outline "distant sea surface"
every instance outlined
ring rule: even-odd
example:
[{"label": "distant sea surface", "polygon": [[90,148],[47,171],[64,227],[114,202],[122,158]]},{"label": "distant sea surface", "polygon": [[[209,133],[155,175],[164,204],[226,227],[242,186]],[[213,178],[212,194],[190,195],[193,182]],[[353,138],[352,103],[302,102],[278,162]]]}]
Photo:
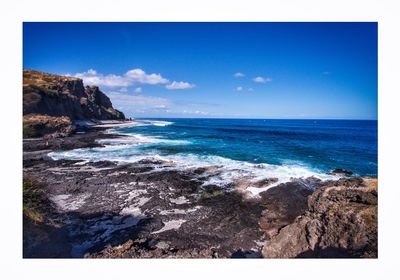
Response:
[{"label": "distant sea surface", "polygon": [[218,166],[224,171],[214,175],[212,183],[225,183],[241,176],[247,176],[259,178],[270,177],[276,177],[281,182],[286,182],[292,178],[313,176],[323,179],[330,179],[325,175],[331,170],[339,168],[351,171],[356,175],[365,176],[377,176],[377,121],[361,120],[291,120],[235,119],[146,119],[141,125],[112,130],[109,132],[126,135],[119,139],[99,140],[106,147],[100,148],[82,149],[50,154],[55,159],[80,159],[92,161],[103,160],[111,160],[123,162],[133,162],[145,159],[157,159],[171,162],[175,168],[186,168],[206,166]]},{"label": "distant sea surface", "polygon": [[265,163],[278,165],[291,164],[300,164],[326,172],[336,168],[341,168],[349,170],[361,175],[377,176],[377,121],[333,120],[271,120],[249,119],[169,119],[170,125],[162,126],[144,126],[121,129],[119,131],[125,133],[140,134],[159,137],[172,140],[184,140],[189,142],[181,145],[155,145],[147,148],[158,150],[162,154],[179,154],[214,155],[240,161],[245,161],[253,163]]}]

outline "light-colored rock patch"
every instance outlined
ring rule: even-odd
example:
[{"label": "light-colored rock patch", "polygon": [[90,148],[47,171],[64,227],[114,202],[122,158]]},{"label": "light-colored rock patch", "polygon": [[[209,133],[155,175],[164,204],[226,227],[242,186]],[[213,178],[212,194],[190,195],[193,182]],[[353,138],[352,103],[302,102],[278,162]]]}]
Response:
[{"label": "light-colored rock patch", "polygon": [[174,220],[168,221],[164,223],[164,227],[157,231],[152,232],[152,234],[155,234],[170,230],[179,229],[184,222],[186,222],[186,220],[180,219],[176,220]]},{"label": "light-colored rock patch", "polygon": [[84,204],[86,199],[91,195],[87,194],[82,194],[75,196],[70,195],[72,194],[60,194],[62,195],[57,195],[50,197],[50,200],[56,204],[59,209],[66,211],[72,211],[77,210]]},{"label": "light-colored rock patch", "polygon": [[181,196],[175,199],[170,199],[171,202],[178,205],[185,204],[189,203],[190,201],[183,196]]},{"label": "light-colored rock patch", "polygon": [[201,208],[201,206],[196,206],[196,207],[189,209],[178,209],[164,210],[160,211],[159,215],[163,215],[180,214],[185,214],[194,212]]}]

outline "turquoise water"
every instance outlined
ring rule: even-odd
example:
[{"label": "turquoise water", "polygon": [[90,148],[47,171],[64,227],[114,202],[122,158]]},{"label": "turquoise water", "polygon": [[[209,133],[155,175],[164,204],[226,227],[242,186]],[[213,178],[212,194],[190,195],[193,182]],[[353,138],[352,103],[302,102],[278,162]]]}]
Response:
[{"label": "turquoise water", "polygon": [[145,150],[152,150],[161,155],[180,155],[184,154],[205,155],[213,155],[235,160],[256,163],[265,163],[277,165],[288,164],[297,164],[309,167],[324,172],[337,168],[342,168],[363,176],[368,175],[377,176],[377,121],[333,120],[271,120],[247,119],[243,120],[221,119],[162,119],[171,123],[167,125],[152,125],[118,129],[117,132],[157,137],[170,140],[183,140],[181,144],[164,142],[151,144],[141,148]]},{"label": "turquoise water", "polygon": [[[243,182],[249,186],[247,189],[255,195],[271,187],[297,179],[302,180],[308,185],[306,178],[313,177],[323,180],[336,179],[340,177],[326,174],[334,169],[339,168],[351,171],[356,175],[365,176],[377,176],[377,121],[329,120],[286,120],[182,119],[153,119],[151,120],[142,120],[140,125],[110,130],[107,132],[124,135],[120,138],[102,139],[97,141],[104,147],[78,149],[60,152],[53,152],[48,155],[55,160],[62,159],[93,161],[111,160],[121,163],[146,161],[154,163],[154,170],[187,170],[205,167],[207,171],[197,178],[205,183],[229,188]],[[278,178],[276,183],[260,188],[251,187],[255,182],[260,182],[266,178]]]}]

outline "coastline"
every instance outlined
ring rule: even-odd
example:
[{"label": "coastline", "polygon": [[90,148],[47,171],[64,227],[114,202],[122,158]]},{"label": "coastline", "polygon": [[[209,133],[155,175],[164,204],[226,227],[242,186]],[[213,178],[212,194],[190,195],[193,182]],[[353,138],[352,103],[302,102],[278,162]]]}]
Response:
[{"label": "coastline", "polygon": [[[102,146],[98,139],[112,139],[124,137],[123,135],[105,133],[109,128],[127,127],[127,122],[114,122],[86,127],[83,134],[75,134],[64,138],[24,140],[24,179],[41,183],[49,201],[46,217],[42,223],[33,223],[24,219],[24,240],[31,240],[24,243],[24,257],[87,257],[114,258],[118,257],[133,258],[202,258],[261,257],[265,244],[307,211],[309,198],[316,190],[337,185],[345,185],[356,188],[364,184],[361,178],[346,178],[335,181],[323,181],[311,178],[314,189],[304,187],[304,181],[288,182],[261,192],[258,197],[250,197],[239,188],[234,191],[227,191],[213,184],[204,185],[201,176],[207,171],[201,168],[182,170],[164,169],[165,162],[144,160],[134,163],[118,163],[110,161],[89,162],[73,160],[53,160],[47,156],[49,152]],[[51,241],[44,248],[41,242],[44,236]],[[135,120],[128,126],[141,124]]]},{"label": "coastline", "polygon": [[138,121],[101,121],[100,120],[100,124],[96,124],[92,126],[94,127],[97,128],[117,128],[128,127],[138,125],[142,122]]}]

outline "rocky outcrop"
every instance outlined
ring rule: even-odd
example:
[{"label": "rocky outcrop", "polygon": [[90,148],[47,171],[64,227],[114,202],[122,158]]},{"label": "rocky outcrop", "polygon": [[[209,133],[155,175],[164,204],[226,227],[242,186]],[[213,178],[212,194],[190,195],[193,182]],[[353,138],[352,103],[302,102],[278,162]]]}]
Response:
[{"label": "rocky outcrop", "polygon": [[377,258],[377,179],[364,178],[355,185],[355,179],[349,182],[345,179],[329,183],[311,195],[308,200],[308,209],[304,215],[300,216],[291,224],[283,228],[266,243],[262,251],[263,257],[268,258],[322,257],[358,257]]},{"label": "rocky outcrop", "polygon": [[45,115],[32,114],[23,116],[23,137],[25,138],[40,137],[44,136],[49,137],[64,137],[69,135],[75,131],[75,127],[72,123],[69,117],[53,117]]},{"label": "rocky outcrop", "polygon": [[29,70],[23,70],[23,115],[34,114],[39,114],[59,117],[62,116],[68,117],[72,120],[88,119],[103,120],[122,120],[126,118],[123,113],[113,108],[112,104],[109,98],[95,86],[84,86],[82,80],[77,78],[62,76]]}]

